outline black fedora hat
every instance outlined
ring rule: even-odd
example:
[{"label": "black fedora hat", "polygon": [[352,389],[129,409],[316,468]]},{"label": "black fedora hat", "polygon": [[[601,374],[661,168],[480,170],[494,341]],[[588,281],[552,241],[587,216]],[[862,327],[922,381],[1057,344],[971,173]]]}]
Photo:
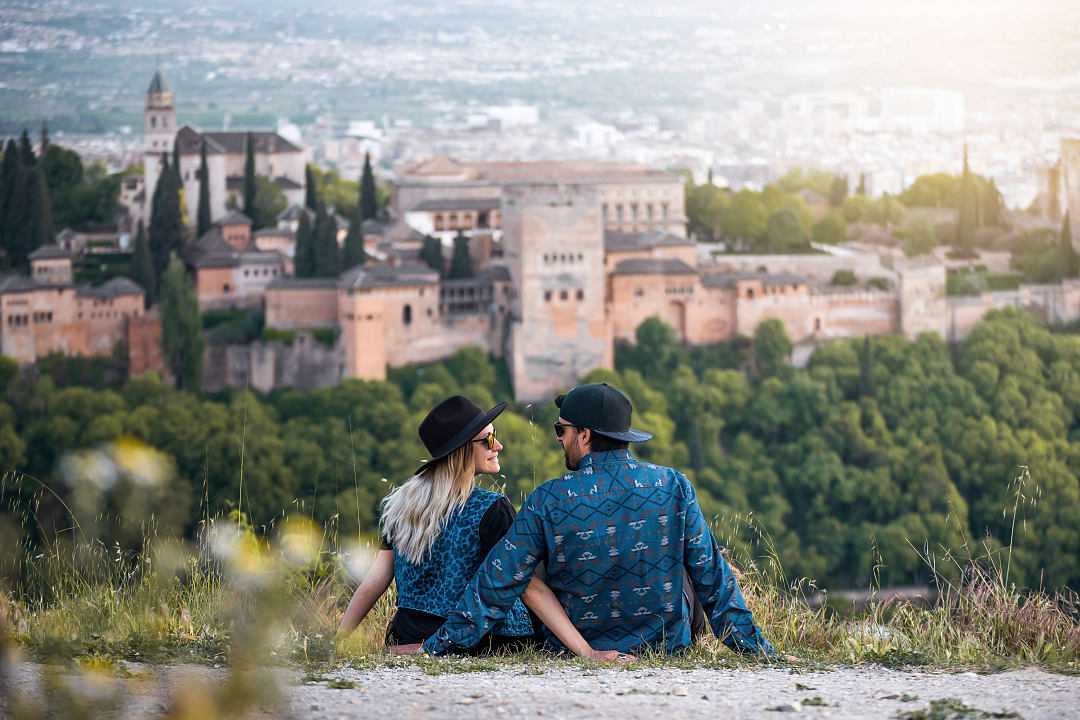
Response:
[{"label": "black fedora hat", "polygon": [[441,402],[430,411],[421,423],[418,430],[420,438],[430,455],[430,459],[423,463],[415,474],[420,474],[434,462],[446,457],[469,442],[473,436],[494,420],[506,407],[506,402],[501,402],[486,412],[466,397],[459,395],[455,395]]},{"label": "black fedora hat", "polygon": [[630,442],[644,442],[653,438],[652,434],[631,428],[632,405],[628,397],[617,389],[605,383],[577,385],[567,393],[556,398],[555,403],[560,409],[560,416],[578,427],[587,428],[598,434],[618,440]]}]

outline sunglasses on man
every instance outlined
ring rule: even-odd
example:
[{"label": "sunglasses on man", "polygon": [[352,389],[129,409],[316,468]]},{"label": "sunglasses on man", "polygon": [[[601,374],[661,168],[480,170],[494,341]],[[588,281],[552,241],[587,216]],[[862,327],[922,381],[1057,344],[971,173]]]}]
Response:
[{"label": "sunglasses on man", "polygon": [[496,444],[497,440],[496,435],[496,431],[494,428],[492,431],[483,437],[471,441],[475,443],[485,444],[488,450],[493,451],[496,449]]},{"label": "sunglasses on man", "polygon": [[567,428],[574,428],[578,427],[572,424],[561,423],[557,421],[553,423],[554,430],[556,437],[561,438]]}]

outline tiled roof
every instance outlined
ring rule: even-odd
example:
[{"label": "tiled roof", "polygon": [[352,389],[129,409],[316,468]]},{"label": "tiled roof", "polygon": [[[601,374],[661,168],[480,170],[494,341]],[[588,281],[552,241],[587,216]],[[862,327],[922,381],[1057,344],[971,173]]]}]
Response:
[{"label": "tiled roof", "polygon": [[674,258],[633,258],[621,261],[615,266],[613,274],[620,275],[650,275],[654,274],[671,275],[694,275],[698,272],[682,260]]},{"label": "tiled roof", "polygon": [[659,230],[654,230],[642,232],[624,232],[607,230],[604,234],[604,251],[612,252],[640,250],[645,250],[663,246],[691,246],[695,244],[693,240]]},{"label": "tiled roof", "polygon": [[156,70],[153,76],[147,92],[149,94],[159,94],[168,90],[168,87],[161,74],[160,70]]},{"label": "tiled roof", "polygon": [[296,190],[303,189],[305,186],[285,176],[279,176],[272,181],[282,190]]},{"label": "tiled roof", "polygon": [[277,221],[299,221],[303,213],[308,213],[309,221],[313,219],[314,215],[311,211],[300,205],[291,205],[276,216]]},{"label": "tiled roof", "polygon": [[644,179],[666,182],[681,183],[682,179],[676,174],[635,164],[586,160],[507,162],[463,162],[444,156],[437,156],[413,164],[400,170],[400,179],[405,182],[414,181],[422,183],[431,179],[452,177],[498,184],[545,182],[577,182],[584,183],[607,182],[615,183],[640,181]]},{"label": "tiled roof", "polygon": [[12,273],[7,275],[0,275],[0,294],[22,292],[30,292],[44,287],[27,276]]},{"label": "tiled roof", "polygon": [[178,147],[178,150],[181,155],[200,155],[204,140],[206,144],[208,156],[221,154],[226,151],[221,145],[185,124],[177,133],[175,141]]},{"label": "tiled roof", "polygon": [[431,199],[423,201],[414,207],[411,211],[428,212],[464,210],[489,211],[499,209],[501,202],[499,198],[441,198],[439,199]]},{"label": "tiled roof", "polygon": [[270,282],[267,286],[267,290],[281,290],[285,291],[294,290],[323,289],[337,289],[339,282],[337,278],[310,278],[280,277]]},{"label": "tiled roof", "polygon": [[39,260],[64,259],[70,259],[70,253],[57,245],[48,244],[40,247],[29,255],[30,261]]},{"label": "tiled roof", "polygon": [[808,282],[805,277],[788,273],[755,273],[747,272],[725,273],[714,272],[710,273],[702,273],[701,278],[702,284],[706,287],[734,287],[738,282],[758,281],[767,286],[804,285]]},{"label": "tiled roof", "polygon": [[[265,131],[251,131],[250,134],[253,139],[256,153],[300,153],[301,149],[275,132]],[[202,133],[203,136],[213,141],[222,147],[226,153],[235,154],[242,154],[246,152],[246,144],[249,133],[245,131],[211,131]]]},{"label": "tiled roof", "polygon": [[124,277],[116,277],[97,287],[81,286],[77,288],[77,293],[80,297],[103,298],[108,299],[128,295],[144,295],[143,289],[131,279]]},{"label": "tiled roof", "polygon": [[402,266],[372,265],[357,266],[344,273],[341,277],[339,286],[345,289],[366,289],[382,287],[397,287],[427,285],[433,285],[438,283],[439,277],[435,271],[425,265],[411,265]]},{"label": "tiled roof", "polygon": [[216,223],[221,226],[230,225],[253,225],[253,220],[241,212],[234,210]]}]

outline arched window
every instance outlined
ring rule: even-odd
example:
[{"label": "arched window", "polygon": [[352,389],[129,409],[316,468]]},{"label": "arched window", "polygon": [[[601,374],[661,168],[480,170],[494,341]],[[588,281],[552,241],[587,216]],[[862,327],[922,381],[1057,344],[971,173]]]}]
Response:
[{"label": "arched window", "polygon": [[407,326],[411,324],[412,320],[412,310],[410,305],[406,304],[403,308],[402,315],[403,324]]}]

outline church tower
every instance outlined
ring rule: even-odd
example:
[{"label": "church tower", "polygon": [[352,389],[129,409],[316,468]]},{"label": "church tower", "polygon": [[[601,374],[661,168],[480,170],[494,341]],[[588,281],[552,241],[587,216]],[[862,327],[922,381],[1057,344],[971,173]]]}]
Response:
[{"label": "church tower", "polygon": [[172,92],[167,88],[159,69],[154,74],[147,93],[144,115],[144,130],[145,152],[157,154],[164,152],[171,152],[177,129],[176,124],[176,114]]},{"label": "church tower", "polygon": [[173,93],[168,89],[159,69],[154,74],[147,92],[144,114],[144,198],[142,216],[144,222],[149,223],[152,209],[152,200],[162,168],[162,153],[170,153],[170,161],[177,130],[176,123],[176,112],[173,99]]}]

